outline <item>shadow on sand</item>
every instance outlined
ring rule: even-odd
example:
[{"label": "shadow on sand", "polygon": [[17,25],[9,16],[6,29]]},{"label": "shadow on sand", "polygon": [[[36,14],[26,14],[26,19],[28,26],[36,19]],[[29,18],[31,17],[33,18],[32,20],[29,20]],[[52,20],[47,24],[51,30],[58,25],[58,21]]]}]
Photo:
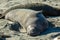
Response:
[{"label": "shadow on sand", "polygon": [[47,30],[41,33],[40,35],[44,35],[56,32],[60,32],[60,27],[55,27],[55,25],[50,22],[49,21],[49,26]]}]

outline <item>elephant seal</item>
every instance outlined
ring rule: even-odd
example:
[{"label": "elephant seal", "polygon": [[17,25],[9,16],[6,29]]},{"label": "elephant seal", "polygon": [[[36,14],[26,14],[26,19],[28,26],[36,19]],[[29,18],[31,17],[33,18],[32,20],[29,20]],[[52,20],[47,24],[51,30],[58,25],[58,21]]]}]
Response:
[{"label": "elephant seal", "polygon": [[22,32],[25,31],[23,32],[27,32],[27,34],[33,36],[38,35],[42,32],[48,28],[48,22],[42,13],[42,11],[37,11],[29,9],[17,9],[13,10],[7,13],[5,17],[5,19],[12,21],[16,21],[20,23],[23,28],[19,30]]}]

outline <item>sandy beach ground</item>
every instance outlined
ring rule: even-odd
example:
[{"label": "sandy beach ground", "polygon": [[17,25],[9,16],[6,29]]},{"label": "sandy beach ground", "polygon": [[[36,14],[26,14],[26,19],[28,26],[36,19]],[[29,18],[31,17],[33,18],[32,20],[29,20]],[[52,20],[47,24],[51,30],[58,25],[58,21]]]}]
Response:
[{"label": "sandy beach ground", "polygon": [[[26,34],[27,33],[22,33],[12,30],[8,29],[11,27],[12,25],[12,27],[17,25],[18,26],[19,26],[18,23],[14,23],[14,22],[11,24],[8,23],[11,22],[11,21],[3,19],[0,19],[0,40],[56,40],[60,39],[59,35],[60,37],[60,16],[54,16],[56,17],[52,16],[53,17],[49,16],[50,17],[46,19],[49,21],[49,28],[45,31],[42,33],[41,34],[41,35],[34,37],[32,37]],[[19,2],[23,0],[0,0],[0,13],[3,13],[10,8],[16,5],[19,5],[21,3]],[[53,7],[60,8],[60,0],[39,0],[42,1],[40,2],[47,3]],[[35,0],[35,1],[36,1],[37,0]],[[59,6],[56,6],[57,5]],[[1,36],[2,35],[4,36]]]}]

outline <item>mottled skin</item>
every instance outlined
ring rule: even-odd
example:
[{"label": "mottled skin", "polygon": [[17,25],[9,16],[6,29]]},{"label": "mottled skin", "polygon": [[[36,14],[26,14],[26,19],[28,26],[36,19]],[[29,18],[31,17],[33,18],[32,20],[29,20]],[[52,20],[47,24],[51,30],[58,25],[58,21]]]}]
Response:
[{"label": "mottled skin", "polygon": [[23,28],[24,29],[19,30],[22,32],[25,31],[23,32],[27,32],[27,34],[32,35],[37,35],[41,33],[39,32],[42,32],[48,28],[48,23],[45,17],[43,16],[42,11],[36,11],[28,9],[17,9],[13,10],[7,13],[5,17],[5,19],[12,21],[16,21],[20,23]]}]

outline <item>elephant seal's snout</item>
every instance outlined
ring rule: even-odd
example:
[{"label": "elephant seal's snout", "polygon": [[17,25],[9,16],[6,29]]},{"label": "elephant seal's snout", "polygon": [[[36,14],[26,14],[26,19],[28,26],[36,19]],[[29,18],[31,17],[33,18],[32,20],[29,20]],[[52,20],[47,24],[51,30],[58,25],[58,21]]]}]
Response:
[{"label": "elephant seal's snout", "polygon": [[35,28],[35,24],[33,27],[33,25],[29,25],[27,29],[27,34],[31,36],[36,36],[40,34],[40,28],[39,30],[36,26]]}]

